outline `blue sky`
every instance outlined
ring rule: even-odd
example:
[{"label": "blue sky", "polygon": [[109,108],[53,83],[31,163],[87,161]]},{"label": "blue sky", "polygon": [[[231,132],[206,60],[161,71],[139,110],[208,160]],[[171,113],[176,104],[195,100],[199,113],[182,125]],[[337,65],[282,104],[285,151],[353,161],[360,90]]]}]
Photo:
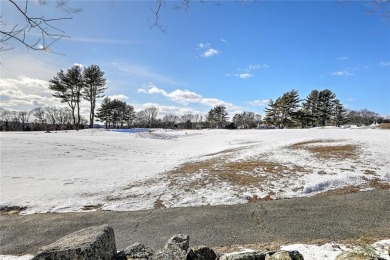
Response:
[{"label": "blue sky", "polygon": [[[156,1],[70,1],[71,6],[83,9],[72,18],[55,24],[72,38],[64,38],[50,45],[52,51],[63,55],[28,50],[15,42],[8,42],[8,46],[15,46],[13,50],[0,52],[1,64],[0,107],[18,110],[31,109],[37,106],[61,105],[58,101],[51,97],[51,91],[47,89],[47,82],[61,69],[66,69],[76,64],[90,65],[97,63],[105,73],[108,83],[107,96],[120,98],[140,110],[152,105],[159,107],[160,117],[166,114],[205,113],[216,105],[225,105],[232,116],[237,112],[250,111],[262,114],[269,99],[275,99],[287,91],[297,89],[302,100],[314,89],[331,89],[348,109],[368,109],[383,115],[390,115],[390,21],[379,14],[368,15],[368,2],[344,1],[263,1],[242,3],[231,1],[201,3],[197,1],[191,1],[189,10],[175,9],[179,2],[167,1],[159,16],[159,23],[167,28],[165,33],[157,28],[150,30],[148,22],[154,19],[151,9],[156,8]],[[54,7],[52,2],[45,6],[37,6],[32,0],[30,10],[49,18],[67,15]],[[11,5],[6,0],[1,0],[2,15],[12,21],[18,19]],[[87,106],[85,102],[84,111],[87,115]]]}]

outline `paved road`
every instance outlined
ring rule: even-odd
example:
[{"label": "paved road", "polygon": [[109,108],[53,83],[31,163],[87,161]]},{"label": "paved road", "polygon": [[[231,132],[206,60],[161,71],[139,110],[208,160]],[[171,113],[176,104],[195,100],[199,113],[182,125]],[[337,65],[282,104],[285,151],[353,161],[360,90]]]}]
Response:
[{"label": "paved road", "polygon": [[342,195],[326,195],[304,198],[280,200],[230,206],[212,206],[150,210],[133,212],[118,212],[104,211],[58,214],[38,214],[22,216],[0,216],[0,254],[34,254],[40,246],[51,243],[63,236],[79,229],[95,225],[108,224],[114,227],[118,249],[123,249],[134,242],[141,242],[156,248],[161,248],[169,237],[178,233],[186,233],[190,235],[191,246],[203,244],[211,246],[223,246],[236,244],[282,242],[307,242],[318,239],[329,240],[356,239],[365,236],[385,237],[390,238],[390,190],[384,190]]}]

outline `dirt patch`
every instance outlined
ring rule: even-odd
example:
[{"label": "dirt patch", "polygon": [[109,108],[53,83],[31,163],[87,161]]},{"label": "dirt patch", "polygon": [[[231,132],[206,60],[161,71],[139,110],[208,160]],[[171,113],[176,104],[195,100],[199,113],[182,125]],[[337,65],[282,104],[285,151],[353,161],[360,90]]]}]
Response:
[{"label": "dirt patch", "polygon": [[23,211],[27,209],[27,207],[11,206],[5,206],[7,207],[0,208],[0,215],[13,215],[18,214]]},{"label": "dirt patch", "polygon": [[163,202],[160,198],[157,198],[154,203],[154,209],[159,209],[166,208],[166,207]]},{"label": "dirt patch", "polygon": [[355,160],[358,159],[360,152],[360,147],[355,144],[336,144],[326,145],[328,144],[337,142],[335,140],[325,139],[319,140],[314,140],[296,143],[288,147],[291,149],[301,149],[306,150],[313,154],[320,159],[335,159],[340,160],[351,159]]}]

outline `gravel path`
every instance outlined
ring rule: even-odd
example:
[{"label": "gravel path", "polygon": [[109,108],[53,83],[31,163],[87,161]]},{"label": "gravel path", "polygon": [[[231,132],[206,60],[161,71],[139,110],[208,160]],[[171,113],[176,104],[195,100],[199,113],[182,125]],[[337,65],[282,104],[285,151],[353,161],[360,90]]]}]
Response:
[{"label": "gravel path", "polygon": [[0,254],[7,255],[33,254],[42,246],[53,242],[63,236],[75,231],[89,226],[105,224],[111,225],[115,231],[118,249],[122,250],[127,246],[135,242],[143,243],[156,248],[161,248],[170,236],[179,233],[186,233],[190,235],[191,246],[203,244],[210,246],[225,246],[238,244],[284,242],[288,243],[309,242],[316,240],[331,241],[367,237],[390,238],[390,190],[383,190],[341,195],[323,195],[307,198],[300,198],[261,202],[228,206],[213,206],[161,209],[127,212],[100,211],[58,214],[10,215],[0,215]]}]

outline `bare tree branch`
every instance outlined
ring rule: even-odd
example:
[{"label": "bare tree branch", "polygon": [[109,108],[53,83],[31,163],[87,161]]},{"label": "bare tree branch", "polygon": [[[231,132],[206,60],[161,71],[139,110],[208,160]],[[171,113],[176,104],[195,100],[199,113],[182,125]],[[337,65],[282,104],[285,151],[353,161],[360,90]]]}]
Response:
[{"label": "bare tree branch", "polygon": [[160,24],[159,23],[159,14],[162,6],[163,7],[165,5],[165,1],[163,0],[156,0],[157,2],[157,6],[156,10],[153,10],[151,7],[151,11],[153,12],[154,17],[154,21],[155,22],[151,23],[148,17],[148,21],[150,29],[153,29],[155,27],[159,28],[162,32],[166,32],[167,26],[163,26]]},{"label": "bare tree branch", "polygon": [[[24,5],[19,4],[14,0],[7,0],[15,9],[18,14],[24,18],[25,22],[24,24],[7,24],[3,16],[0,16],[0,24],[2,25],[0,31],[1,36],[0,39],[0,51],[10,50],[15,47],[5,47],[9,42],[14,41],[18,42],[25,46],[28,49],[42,51],[53,53],[50,48],[51,45],[60,39],[65,38],[71,38],[65,34],[66,33],[55,25],[55,22],[72,19],[72,17],[65,17],[47,18],[43,16],[37,17],[31,16],[29,9],[29,1],[25,0]],[[67,7],[68,0],[57,0],[57,7],[68,13],[76,13],[82,10]],[[41,5],[47,5],[47,0],[40,0],[37,2]]]}]

